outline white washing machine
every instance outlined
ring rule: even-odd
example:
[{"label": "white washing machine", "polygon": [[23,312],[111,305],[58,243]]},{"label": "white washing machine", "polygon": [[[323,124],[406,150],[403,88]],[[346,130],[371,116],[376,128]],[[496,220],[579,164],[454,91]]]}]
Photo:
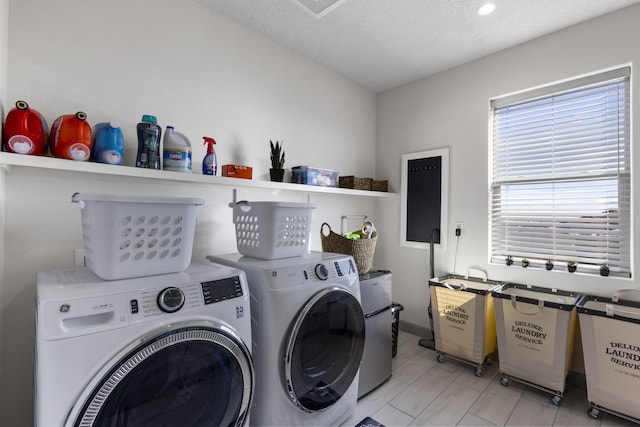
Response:
[{"label": "white washing machine", "polygon": [[103,281],[86,268],[42,272],[37,275],[34,414],[36,426],[161,426],[242,425],[246,423],[254,390],[254,374],[251,355],[251,329],[249,293],[244,272],[209,262],[190,265],[184,272],[131,279]]},{"label": "white washing machine", "polygon": [[252,340],[256,377],[256,390],[250,421],[252,425],[269,426],[339,425],[352,415],[357,402],[358,373],[365,341],[365,321],[360,302],[360,291],[358,275],[353,258],[345,255],[313,252],[299,257],[267,261],[234,254],[206,257],[212,261],[245,270],[251,294]]}]

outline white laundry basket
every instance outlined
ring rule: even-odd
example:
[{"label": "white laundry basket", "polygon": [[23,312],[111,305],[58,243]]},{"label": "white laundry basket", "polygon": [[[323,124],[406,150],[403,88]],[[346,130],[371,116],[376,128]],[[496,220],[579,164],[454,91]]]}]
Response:
[{"label": "white laundry basket", "polygon": [[[638,338],[640,334],[640,289],[623,289],[615,292],[610,299],[593,296],[586,296],[579,302],[577,307],[581,331],[588,399],[590,404],[588,413],[590,417],[597,418],[600,410],[626,418],[636,423],[640,423],[640,409],[638,405],[638,396],[640,392],[640,344]],[[622,298],[635,294],[635,300]]]},{"label": "white laundry basket", "polygon": [[112,280],[178,272],[187,268],[191,261],[196,219],[196,207],[205,203],[202,199],[194,198],[113,196],[115,195],[75,193],[71,201],[80,204],[86,265],[99,277],[106,280]]},{"label": "white laundry basket", "polygon": [[233,210],[233,221],[235,225],[237,248],[238,252],[247,256],[268,260],[301,256],[309,250],[311,224],[314,205],[305,203],[283,202],[256,202],[240,201],[229,205]]}]

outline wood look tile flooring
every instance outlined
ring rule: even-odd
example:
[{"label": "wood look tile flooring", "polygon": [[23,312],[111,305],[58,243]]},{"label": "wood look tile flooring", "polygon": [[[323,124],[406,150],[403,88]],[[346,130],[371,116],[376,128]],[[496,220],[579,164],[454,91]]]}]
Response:
[{"label": "wood look tile flooring", "polygon": [[359,400],[353,416],[342,425],[354,426],[368,415],[387,427],[402,426],[638,426],[630,421],[602,412],[598,421],[587,416],[588,405],[586,388],[567,386],[560,406],[553,405],[550,401],[551,395],[511,380],[506,388],[500,382],[499,365],[497,361],[486,367],[481,377],[475,376],[473,367],[446,357],[443,364],[436,361],[436,352],[418,345],[419,337],[400,330],[398,337],[398,352],[393,361],[393,375],[388,381]]}]

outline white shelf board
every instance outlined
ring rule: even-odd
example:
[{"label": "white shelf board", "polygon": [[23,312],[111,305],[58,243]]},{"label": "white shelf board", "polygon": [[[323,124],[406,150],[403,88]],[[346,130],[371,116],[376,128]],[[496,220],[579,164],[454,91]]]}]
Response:
[{"label": "white shelf board", "polygon": [[397,193],[348,189],[266,181],[205,175],[194,173],[192,174],[115,165],[80,161],[75,161],[50,157],[25,155],[4,152],[0,152],[0,164],[5,170],[10,172],[13,167],[22,167],[54,170],[64,172],[75,172],[147,179],[229,186],[236,188],[240,187],[295,191],[310,193],[323,193],[364,197],[391,198],[395,197]]}]

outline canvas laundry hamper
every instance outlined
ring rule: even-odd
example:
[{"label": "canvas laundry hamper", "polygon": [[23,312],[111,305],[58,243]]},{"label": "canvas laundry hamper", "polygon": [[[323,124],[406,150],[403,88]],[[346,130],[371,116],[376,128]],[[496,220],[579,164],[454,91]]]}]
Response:
[{"label": "canvas laundry hamper", "polygon": [[[640,424],[640,409],[637,398],[640,394],[640,314],[640,289],[628,290],[628,289],[616,291],[610,299],[586,295],[577,305],[579,317],[584,359],[588,398],[590,405],[588,413],[591,418],[598,418],[600,409]],[[626,299],[632,295],[634,300]]]},{"label": "canvas laundry hamper", "polygon": [[498,282],[476,278],[456,275],[448,275],[428,280],[429,284],[433,316],[433,328],[438,362],[444,362],[445,355],[476,367],[475,374],[481,376],[484,365],[492,360],[496,347],[496,334],[494,308],[494,302],[491,294],[492,290],[500,286]]},{"label": "canvas laundry hamper", "polygon": [[551,400],[553,404],[559,405],[562,399],[573,353],[577,315],[576,306],[580,296],[574,293],[527,285],[508,283],[491,292],[494,298],[499,360],[502,385],[507,386],[511,379],[552,394]]}]

